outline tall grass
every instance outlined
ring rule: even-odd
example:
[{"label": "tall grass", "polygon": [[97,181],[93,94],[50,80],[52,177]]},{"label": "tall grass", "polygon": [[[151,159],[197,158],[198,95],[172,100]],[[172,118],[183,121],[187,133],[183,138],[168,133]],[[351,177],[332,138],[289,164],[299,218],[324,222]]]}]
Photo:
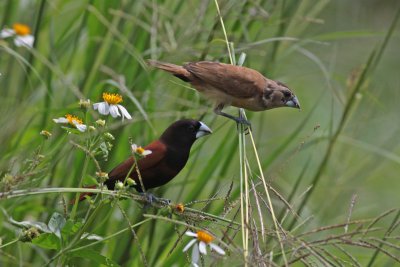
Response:
[{"label": "tall grass", "polygon": [[[397,52],[399,11],[397,2],[390,6],[369,1],[240,1],[7,1],[0,2],[0,28],[20,22],[30,25],[36,41],[32,50],[14,46],[11,39],[0,40],[1,131],[0,163],[1,187],[0,264],[8,266],[42,265],[179,266],[190,265],[190,255],[181,251],[189,239],[183,234],[188,230],[206,230],[216,236],[215,240],[228,254],[223,258],[212,252],[201,259],[201,265],[270,266],[300,265],[337,266],[392,265],[399,262],[398,224],[399,220],[398,169],[399,138],[398,71],[399,56]],[[244,65],[258,70],[268,77],[286,82],[300,98],[302,112],[282,109],[246,114],[254,126],[248,136],[232,122],[213,114],[211,105],[183,82],[160,72],[147,69],[144,59],[153,58],[180,64],[187,61],[216,60],[236,64],[242,52],[246,54]],[[80,187],[100,181],[95,172],[107,172],[130,155],[130,141],[144,145],[155,139],[172,122],[182,117],[200,119],[213,129],[213,134],[195,143],[187,166],[173,181],[152,193],[172,200],[171,206],[153,202],[151,209],[143,209],[146,199],[132,191],[111,191],[100,188],[88,189]],[[78,101],[83,98],[99,103],[103,91],[118,92],[124,96],[124,104],[133,116],[131,122],[102,117],[92,110],[79,108]],[[51,120],[72,112],[91,125],[99,118],[106,119],[106,125],[84,135],[69,133]],[[68,202],[84,191],[100,193],[91,200],[72,205]],[[48,140],[38,133],[46,129],[53,134]],[[115,140],[105,139],[104,132],[111,132]],[[177,209],[177,203],[184,203],[184,213]]]}]

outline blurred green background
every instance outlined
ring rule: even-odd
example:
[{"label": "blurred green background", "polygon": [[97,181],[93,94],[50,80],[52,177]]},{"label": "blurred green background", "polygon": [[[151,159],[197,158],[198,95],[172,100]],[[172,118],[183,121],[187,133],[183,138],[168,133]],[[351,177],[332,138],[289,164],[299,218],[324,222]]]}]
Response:
[{"label": "blurred green background", "polygon": [[[155,139],[172,122],[182,117],[200,119],[214,130],[213,134],[195,143],[187,167],[169,184],[153,191],[156,195],[184,203],[216,197],[223,199],[234,182],[229,201],[237,209],[239,195],[239,154],[237,129],[235,123],[213,114],[211,104],[181,81],[161,71],[147,69],[145,60],[151,58],[179,64],[190,61],[213,60],[229,63],[225,40],[214,1],[56,1],[32,1],[2,0],[0,4],[0,29],[17,22],[29,25],[35,38],[34,49],[15,47],[11,39],[0,40],[0,113],[0,143],[2,191],[46,187],[78,187],[86,156],[69,141],[81,142],[78,136],[68,135],[52,119],[71,113],[84,117],[77,104],[83,97],[99,103],[103,91],[118,92],[124,96],[124,105],[133,116],[132,121],[107,119],[110,131],[116,138],[107,161],[98,158],[102,169],[107,171],[130,155],[129,138],[142,146]],[[397,22],[380,58],[378,52],[400,7],[398,0],[339,0],[235,1],[218,1],[229,41],[233,43],[237,59],[243,51],[247,56],[244,65],[256,69],[268,77],[286,83],[299,98],[303,110],[281,109],[246,114],[252,120],[254,137],[266,180],[301,214],[293,226],[301,225],[294,235],[324,226],[345,223],[348,219],[357,220],[375,218],[393,208],[399,208],[400,168],[400,78],[399,27]],[[181,251],[188,238],[175,244],[185,227],[153,219],[136,229],[144,253],[150,266],[189,266],[189,261]],[[0,201],[1,207],[15,219],[47,222],[53,212],[64,213],[60,194],[41,194]],[[28,243],[17,242],[0,250],[0,265],[39,266],[46,264],[56,253]],[[138,266],[143,264],[132,235],[127,233],[94,246],[94,250],[123,266]],[[115,206],[105,205],[99,209],[96,221],[85,230],[105,237],[127,227],[127,222]],[[4,245],[18,237],[19,232],[4,213],[0,215],[0,237]],[[223,217],[224,199],[195,203],[191,207]],[[143,220],[141,206],[129,200],[119,202],[133,224]],[[368,265],[375,250],[350,245],[349,250],[362,267]],[[205,259],[205,264],[241,266],[245,263],[239,254],[232,253],[231,258]],[[398,219],[395,211],[379,220],[381,229],[374,233],[374,237],[382,239],[390,225]],[[65,256],[62,260],[49,263],[76,266],[100,264],[87,257],[83,263],[76,257]],[[253,181],[259,182],[254,155],[247,135],[247,155]],[[220,235],[225,226],[215,222],[197,220],[199,224]],[[395,260],[382,252],[372,264],[393,266]],[[345,263],[355,264],[339,249],[324,247]],[[260,240],[264,255],[273,250],[279,255],[279,247]],[[280,198],[272,194],[275,212],[279,213],[286,208]],[[399,242],[395,238],[390,241],[398,247],[385,246],[388,252],[399,255]],[[272,229],[270,214],[262,204],[267,229]],[[77,218],[83,218],[89,204],[79,204]],[[282,223],[284,230],[291,231],[292,213]],[[39,133],[43,129],[52,131],[52,137],[46,141]],[[229,242],[241,246],[240,235],[232,235]],[[94,176],[95,166],[91,161],[87,167],[87,173]],[[329,236],[324,232],[311,237],[309,241]],[[94,119],[103,118],[94,111],[85,116]],[[372,63],[367,63],[372,51],[376,51]],[[237,108],[228,108],[227,112],[237,115]],[[347,106],[349,112],[343,122],[342,116]],[[5,181],[8,174],[14,178],[11,183]],[[275,258],[278,265],[284,264],[279,256]],[[70,200],[74,194],[61,194]],[[366,66],[368,70],[365,76],[360,75]],[[176,220],[188,221],[178,216]],[[252,259],[254,265],[262,264]]]}]

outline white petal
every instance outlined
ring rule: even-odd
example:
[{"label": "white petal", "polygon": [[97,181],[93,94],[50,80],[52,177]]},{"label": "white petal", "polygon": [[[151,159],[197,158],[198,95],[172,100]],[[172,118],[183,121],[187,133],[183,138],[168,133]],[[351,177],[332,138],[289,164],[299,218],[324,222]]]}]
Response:
[{"label": "white petal", "polygon": [[209,244],[212,250],[214,250],[221,255],[225,255],[225,252],[222,248],[215,244],[211,243]]},{"label": "white petal", "polygon": [[104,115],[108,115],[110,111],[110,107],[108,103],[107,102],[103,102],[102,104],[101,102],[101,106],[100,104],[98,109],[100,114]]},{"label": "white petal", "polygon": [[126,108],[121,105],[117,105],[122,114],[122,118],[123,120],[125,116],[127,119],[132,119],[131,115],[130,115],[126,109]]},{"label": "white petal", "polygon": [[14,40],[15,45],[19,47],[23,46],[28,48],[32,48],[33,46],[34,41],[34,37],[31,35],[27,35],[23,36],[17,36]]},{"label": "white petal", "polygon": [[57,119],[53,119],[54,122],[57,123],[63,123],[61,124],[69,123],[69,122],[65,117],[61,117]]},{"label": "white petal", "polygon": [[99,103],[95,103],[93,106],[95,110],[98,109],[99,113],[103,115],[108,115],[109,113],[109,104],[105,102],[101,102]]},{"label": "white petal", "polygon": [[198,240],[194,239],[192,240],[184,247],[183,252],[185,252]]},{"label": "white petal", "polygon": [[144,156],[146,156],[153,153],[152,152],[151,150],[145,150],[142,154]]},{"label": "white petal", "polygon": [[112,117],[115,118],[121,116],[116,105],[110,105],[109,111]]},{"label": "white petal", "polygon": [[136,153],[138,146],[136,144],[132,144],[131,147],[132,152],[135,153]]},{"label": "white petal", "polygon": [[77,123],[74,123],[74,124],[79,131],[84,132],[86,131],[87,127],[86,125]]},{"label": "white petal", "polygon": [[201,254],[207,255],[206,247],[206,243],[202,241],[200,241],[199,244],[199,250]]},{"label": "white petal", "polygon": [[0,38],[2,38],[2,39],[10,37],[15,35],[15,31],[11,29],[6,29],[8,28],[4,29],[0,32]]},{"label": "white petal", "polygon": [[196,237],[197,239],[197,233],[191,232],[192,231],[187,231],[185,234],[185,235],[193,237]]},{"label": "white petal", "polygon": [[197,243],[193,246],[192,255],[192,264],[195,265],[196,265],[200,257],[199,253],[199,249]]}]

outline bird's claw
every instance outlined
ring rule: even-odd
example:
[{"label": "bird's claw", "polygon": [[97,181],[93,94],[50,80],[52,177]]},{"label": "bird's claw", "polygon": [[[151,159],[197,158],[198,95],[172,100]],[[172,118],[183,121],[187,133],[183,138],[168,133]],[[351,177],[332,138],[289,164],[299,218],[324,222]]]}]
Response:
[{"label": "bird's claw", "polygon": [[170,204],[172,202],[168,199],[162,198],[157,197],[154,195],[150,193],[146,192],[147,193],[139,193],[145,197],[147,203],[145,204],[145,208],[148,205],[152,205],[154,203],[158,203],[166,206]]},{"label": "bird's claw", "polygon": [[243,117],[241,116],[237,118],[235,118],[235,120],[237,124],[237,128],[238,130],[241,129],[239,124],[243,124],[241,125],[245,126],[244,130],[243,130],[246,135],[249,134],[250,131],[252,131],[252,126],[250,122]]}]

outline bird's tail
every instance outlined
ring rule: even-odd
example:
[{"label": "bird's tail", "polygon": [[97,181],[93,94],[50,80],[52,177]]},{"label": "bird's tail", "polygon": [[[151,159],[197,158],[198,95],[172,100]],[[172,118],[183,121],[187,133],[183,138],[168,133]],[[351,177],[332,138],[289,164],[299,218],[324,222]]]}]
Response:
[{"label": "bird's tail", "polygon": [[155,60],[147,60],[148,65],[156,68],[161,69],[170,73],[186,82],[190,82],[191,80],[191,73],[183,67],[178,65],[173,64],[159,61]]}]

